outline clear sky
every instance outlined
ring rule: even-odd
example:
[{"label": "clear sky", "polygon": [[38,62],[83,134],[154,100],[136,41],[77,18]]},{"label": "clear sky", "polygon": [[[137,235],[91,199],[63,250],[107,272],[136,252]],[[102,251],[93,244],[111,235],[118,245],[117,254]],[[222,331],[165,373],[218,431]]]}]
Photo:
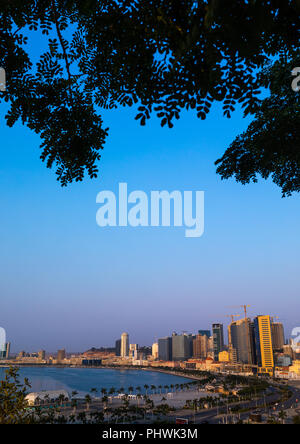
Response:
[{"label": "clear sky", "polygon": [[[209,328],[213,322],[230,322],[226,315],[242,313],[242,309],[231,306],[250,304],[249,315],[268,314],[279,317],[285,325],[287,337],[293,327],[300,325],[299,312],[300,281],[299,194],[282,200],[280,189],[268,181],[260,180],[258,184],[243,186],[232,180],[223,182],[216,174],[214,163],[237,134],[247,127],[248,121],[242,119],[240,110],[230,120],[223,118],[221,110],[216,106],[205,122],[198,120],[193,112],[185,113],[173,129],[162,128],[154,116],[144,128],[134,120],[135,109],[105,112],[104,119],[110,131],[100,165],[100,178],[61,188],[52,170],[48,170],[39,158],[39,138],[20,124],[11,129],[6,127],[3,119],[5,108],[1,107],[0,177],[1,209],[0,255],[0,325],[6,329],[13,351],[45,349],[51,351],[64,347],[69,351],[82,351],[93,346],[112,346],[124,330],[130,334],[130,343],[151,344],[158,337],[181,331],[195,332]],[[185,239],[183,228],[99,228],[96,223],[96,195],[102,190],[117,191],[119,182],[127,182],[129,191],[142,190],[148,193],[152,190],[205,190],[205,233],[201,238]]]}]

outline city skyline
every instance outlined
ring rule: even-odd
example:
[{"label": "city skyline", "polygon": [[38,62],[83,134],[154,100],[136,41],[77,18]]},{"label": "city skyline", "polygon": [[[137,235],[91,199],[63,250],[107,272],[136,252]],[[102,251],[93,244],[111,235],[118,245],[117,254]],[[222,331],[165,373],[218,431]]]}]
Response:
[{"label": "city skyline", "polygon": [[[232,318],[232,322],[228,321],[210,324],[208,330],[204,330],[203,328],[195,330],[190,329],[182,330],[171,329],[164,335],[160,335],[154,334],[148,342],[143,342],[141,339],[131,334],[129,330],[112,338],[110,343],[104,344],[105,343],[90,344],[84,349],[79,349],[75,347],[74,349],[68,348],[62,341],[56,349],[48,349],[45,343],[38,347],[29,346],[29,347],[18,348],[11,337],[9,343],[11,350],[14,354],[24,351],[31,353],[35,353],[39,350],[46,350],[48,354],[52,354],[61,349],[67,350],[68,354],[73,353],[81,353],[93,348],[114,348],[118,349],[119,348],[120,356],[128,356],[130,344],[142,344],[141,347],[151,347],[161,339],[170,337],[174,334],[179,335],[195,336],[198,335],[205,336],[209,331],[212,339],[214,335],[214,328],[220,326],[222,329],[222,339],[220,343],[225,345],[229,348],[232,343],[232,337],[229,336],[229,328],[233,325],[242,325],[246,321],[241,315],[235,322],[232,315],[224,315],[224,319],[230,317]],[[292,331],[287,331],[286,328],[285,323],[277,319],[278,318],[268,314],[259,314],[252,316],[247,316],[247,320],[253,322],[255,318],[267,316],[270,317],[273,326],[282,325],[284,333],[284,342],[287,343],[293,338]],[[127,336],[126,345],[122,346],[124,336]],[[215,354],[215,358],[221,350],[222,352],[222,344]],[[122,347],[127,350],[127,354],[124,352]],[[133,336],[134,340],[130,340]],[[116,345],[118,341],[120,345]]]}]

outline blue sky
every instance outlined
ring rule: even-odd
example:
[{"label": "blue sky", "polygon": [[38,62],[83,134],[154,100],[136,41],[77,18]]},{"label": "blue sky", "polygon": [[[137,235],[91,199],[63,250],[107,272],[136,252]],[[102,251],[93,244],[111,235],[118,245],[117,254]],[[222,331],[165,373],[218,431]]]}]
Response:
[{"label": "blue sky", "polygon": [[[92,346],[111,346],[123,331],[129,331],[130,343],[151,344],[157,338],[175,331],[196,332],[210,327],[213,322],[229,323],[225,315],[241,313],[241,309],[232,306],[250,304],[249,315],[268,314],[280,317],[286,328],[286,337],[299,322],[299,194],[282,200],[280,190],[270,180],[244,186],[232,180],[222,182],[216,174],[214,163],[237,134],[245,129],[249,121],[242,119],[239,109],[230,120],[223,118],[219,107],[214,107],[206,122],[198,120],[193,112],[186,112],[173,129],[161,128],[155,116],[142,128],[134,119],[135,109],[122,109],[104,113],[105,125],[110,127],[109,136],[102,155],[99,178],[61,188],[54,173],[40,161],[39,138],[20,124],[11,129],[6,127],[3,119],[5,110],[4,105],[1,109],[0,181],[1,204],[0,261],[1,326],[6,329],[13,351],[45,349],[51,351],[64,347],[69,351],[82,351]],[[152,190],[205,190],[205,234],[200,238],[189,239],[184,237],[184,228],[99,228],[96,223],[96,195],[102,190],[117,191],[119,182],[127,182],[129,191],[142,190],[148,193]]]}]

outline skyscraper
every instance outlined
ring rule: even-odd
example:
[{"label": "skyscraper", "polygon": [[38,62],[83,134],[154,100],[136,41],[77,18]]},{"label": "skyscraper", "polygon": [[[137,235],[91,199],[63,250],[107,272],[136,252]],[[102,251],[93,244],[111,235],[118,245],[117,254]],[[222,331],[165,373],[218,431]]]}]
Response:
[{"label": "skyscraper", "polygon": [[[254,334],[253,330],[254,328],[253,324],[249,318],[233,322],[229,325],[228,329],[229,345],[229,351],[236,350],[236,358],[237,362],[245,364],[255,364],[255,355]],[[234,357],[234,351],[233,353],[233,359]]]},{"label": "skyscraper", "polygon": [[117,339],[119,340],[116,340],[115,345],[115,350],[116,356],[119,356],[117,357],[121,356],[121,339]]},{"label": "skyscraper", "polygon": [[162,338],[158,339],[158,359],[160,360],[167,361],[171,361],[172,359],[172,338],[170,337],[164,337],[166,338]]},{"label": "skyscraper", "polygon": [[274,364],[271,323],[270,316],[257,316],[254,320],[254,327],[255,339],[256,353],[257,363],[260,368],[262,373],[266,373],[273,374]]},{"label": "skyscraper", "polygon": [[224,339],[223,324],[213,324],[212,328],[213,332],[213,346],[214,360],[218,362],[219,353],[223,351],[224,349]]},{"label": "skyscraper", "polygon": [[273,350],[279,351],[282,350],[285,343],[284,330],[283,324],[278,322],[272,322],[271,326],[272,330],[272,334]]},{"label": "skyscraper", "polygon": [[193,343],[193,339],[192,335],[182,334],[183,335],[178,335],[174,333],[172,336],[172,357],[173,361],[185,360],[190,358],[191,356],[192,358],[193,351],[193,347],[192,349]]},{"label": "skyscraper", "polygon": [[205,334],[203,335],[199,334],[194,338],[193,343],[193,357],[196,358],[201,359],[205,359],[208,355],[208,342],[209,338],[210,337]]},{"label": "skyscraper", "polygon": [[6,345],[5,354],[5,358],[7,359],[9,358],[10,350],[11,343],[9,342],[7,342]]},{"label": "skyscraper", "polygon": [[66,356],[66,354],[65,349],[60,349],[62,350],[58,350],[57,355],[57,361],[60,362],[64,360]]},{"label": "skyscraper", "polygon": [[121,357],[128,357],[129,355],[129,336],[126,332],[121,335]]},{"label": "skyscraper", "polygon": [[154,359],[158,359],[158,349],[159,351],[158,343],[153,343],[152,348],[152,356]]}]

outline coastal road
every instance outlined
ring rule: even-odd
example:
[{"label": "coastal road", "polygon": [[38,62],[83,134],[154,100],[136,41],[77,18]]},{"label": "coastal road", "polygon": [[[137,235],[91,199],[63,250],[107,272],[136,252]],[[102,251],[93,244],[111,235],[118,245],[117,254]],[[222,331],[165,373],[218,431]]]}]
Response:
[{"label": "coastal road", "polygon": [[[177,417],[188,419],[189,423],[194,423],[199,424],[207,422],[212,423],[218,423],[222,420],[222,415],[226,415],[229,417],[236,416],[239,414],[231,411],[233,407],[237,406],[241,409],[257,410],[257,408],[264,408],[266,404],[279,402],[280,398],[280,394],[274,391],[266,400],[263,398],[256,400],[250,401],[246,401],[239,403],[229,404],[227,409],[227,406],[218,407],[220,408],[215,407],[211,409],[203,410],[200,412],[186,414],[186,411],[183,410],[179,412],[177,411],[172,417],[176,416]],[[241,418],[243,419],[249,415],[249,411],[245,414],[241,414]]]}]

